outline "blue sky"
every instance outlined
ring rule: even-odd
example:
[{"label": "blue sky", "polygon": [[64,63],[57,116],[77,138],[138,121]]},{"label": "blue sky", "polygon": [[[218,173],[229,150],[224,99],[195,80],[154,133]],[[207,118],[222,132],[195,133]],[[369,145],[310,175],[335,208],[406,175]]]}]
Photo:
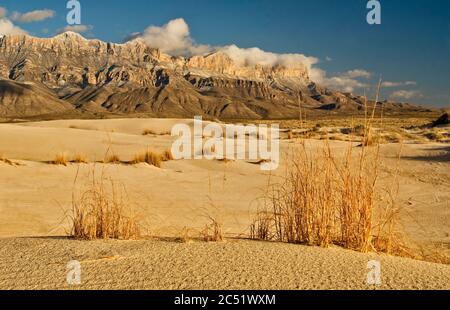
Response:
[{"label": "blue sky", "polygon": [[[131,33],[142,32],[151,25],[161,26],[176,18],[183,18],[189,27],[191,37],[196,43],[214,46],[223,46],[234,44],[242,48],[257,47],[263,50],[278,53],[297,53],[315,57],[321,61],[313,66],[326,72],[326,83],[354,84],[352,91],[360,94],[364,89],[351,81],[359,82],[363,85],[373,85],[381,74],[386,82],[382,96],[404,101],[409,101],[436,106],[450,106],[450,0],[381,0],[382,10],[382,24],[374,26],[366,24],[366,0],[199,0],[130,0],[126,1],[102,0],[80,0],[82,7],[82,23],[91,27],[84,35],[114,42],[121,42]],[[66,0],[0,0],[0,6],[8,10],[6,17],[17,26],[33,35],[45,37],[54,35],[60,29],[66,27]],[[54,16],[41,21],[26,23],[12,17],[14,11],[22,13],[44,9],[54,10]],[[363,74],[352,74],[348,72],[370,72],[370,77]]]}]

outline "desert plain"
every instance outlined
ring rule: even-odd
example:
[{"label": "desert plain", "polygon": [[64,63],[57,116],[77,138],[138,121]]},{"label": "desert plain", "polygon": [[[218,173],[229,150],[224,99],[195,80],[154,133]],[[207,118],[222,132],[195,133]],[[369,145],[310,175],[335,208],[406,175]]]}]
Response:
[{"label": "desert plain", "polygon": [[[0,289],[446,289],[450,289],[450,267],[445,260],[415,259],[372,252],[361,253],[335,246],[326,248],[278,242],[250,240],[249,230],[259,201],[271,180],[282,174],[286,166],[286,154],[293,153],[301,143],[308,150],[320,149],[326,142],[334,154],[342,154],[350,147],[357,150],[361,144],[347,135],[340,122],[321,124],[322,129],[306,130],[288,122],[281,122],[281,127],[286,129],[280,139],[281,165],[276,171],[261,171],[259,162],[240,160],[166,160],[158,167],[144,163],[132,163],[136,154],[150,149],[161,153],[171,148],[174,138],[170,133],[173,126],[180,123],[192,126],[192,119],[167,119],[129,118],[96,120],[66,120],[0,123]],[[400,207],[400,221],[406,235],[417,244],[432,245],[438,249],[440,257],[447,257],[450,243],[450,147],[447,126],[434,133],[440,137],[439,141],[424,133],[402,130],[399,138],[389,139],[380,144],[380,184],[389,187],[395,174],[399,188],[397,200]],[[137,211],[141,228],[141,236],[135,240],[77,240],[70,237],[71,227],[70,216],[74,201],[89,183],[93,174],[117,182],[126,193],[127,202]],[[212,219],[220,222],[224,237],[224,241],[208,242],[202,239],[202,232]],[[67,263],[73,260],[81,262],[81,285],[69,285],[66,281]],[[372,260],[380,261],[382,283],[376,286],[367,284],[367,263]],[[385,124],[399,124],[398,120],[387,120]],[[117,161],[105,160],[112,155],[117,156]],[[342,123],[351,124],[349,118]],[[313,134],[323,131],[327,134]]]}]

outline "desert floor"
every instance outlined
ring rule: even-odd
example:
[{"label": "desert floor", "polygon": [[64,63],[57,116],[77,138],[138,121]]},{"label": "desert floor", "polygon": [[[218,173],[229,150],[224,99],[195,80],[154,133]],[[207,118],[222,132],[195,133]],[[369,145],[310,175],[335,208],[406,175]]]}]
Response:
[{"label": "desert floor", "polygon": [[[150,149],[162,152],[170,148],[173,139],[168,132],[176,122],[192,125],[192,120],[118,119],[114,120],[71,120],[16,124],[0,124],[0,155],[14,163],[0,162],[0,288],[14,289],[55,288],[69,288],[65,282],[66,266],[68,261],[75,259],[82,263],[82,288],[199,289],[366,289],[367,261],[375,258],[382,262],[383,278],[382,288],[397,289],[450,289],[450,266],[372,254],[361,254],[336,248],[326,249],[294,245],[248,241],[239,238],[248,237],[248,229],[258,198],[262,196],[269,180],[276,173],[262,172],[258,164],[243,161],[187,160],[164,162],[161,169],[147,165],[101,164],[106,154],[114,154],[124,161],[132,160],[136,153]],[[398,169],[400,190],[399,201],[402,206],[402,222],[407,233],[418,242],[443,244],[447,251],[450,243],[450,145],[436,143],[405,143],[402,147],[398,144],[381,145],[382,167],[381,183],[388,185]],[[134,241],[105,241],[83,242],[64,239],[69,228],[67,215],[71,207],[72,195],[79,193],[87,183],[93,171],[98,175],[102,174],[119,182],[125,187],[129,198],[141,215],[151,236],[175,238],[186,232],[193,235],[209,223],[208,215],[221,219],[228,239],[222,243],[206,243],[198,241],[186,243],[157,239]],[[58,153],[65,153],[67,158],[82,153],[91,164],[49,165]],[[338,154],[344,152],[350,142],[330,141],[331,148]],[[283,155],[295,145],[296,141],[282,140],[281,147]],[[323,141],[309,140],[306,145],[312,149],[321,147]],[[153,135],[142,135],[145,130],[154,131]],[[397,155],[402,148],[402,159],[398,162]]]}]

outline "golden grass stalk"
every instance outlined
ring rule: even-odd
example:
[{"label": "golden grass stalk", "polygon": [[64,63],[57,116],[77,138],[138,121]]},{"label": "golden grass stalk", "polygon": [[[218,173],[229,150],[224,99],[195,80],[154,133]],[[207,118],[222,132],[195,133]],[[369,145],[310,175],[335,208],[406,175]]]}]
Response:
[{"label": "golden grass stalk", "polygon": [[104,160],[104,163],[107,164],[117,164],[121,162],[121,161],[118,155],[114,154],[110,154],[109,156],[108,154]]},{"label": "golden grass stalk", "polygon": [[79,197],[73,192],[72,199],[71,232],[71,236],[77,239],[84,240],[107,239],[120,239],[124,240],[135,239],[140,236],[140,229],[138,223],[137,218],[128,202],[125,189],[112,180],[107,179],[103,175],[97,179],[93,171],[92,178]]},{"label": "golden grass stalk", "polygon": [[51,163],[55,165],[60,165],[67,166],[67,165],[69,161],[65,153],[58,153],[55,157],[55,158]]},{"label": "golden grass stalk", "polygon": [[214,218],[210,217],[211,223],[205,226],[204,230],[201,233],[202,239],[206,242],[220,242],[224,241],[223,226],[221,222]]},{"label": "golden grass stalk", "polygon": [[258,213],[254,223],[250,229],[252,238],[263,240],[272,240],[326,247],[334,244],[362,252],[366,252],[372,250],[373,226],[373,213],[376,205],[377,153],[359,155],[356,160],[352,155],[351,147],[343,159],[333,158],[329,146],[315,153],[307,151],[304,144],[291,161],[285,175],[279,183],[271,185],[264,202],[264,209]]},{"label": "golden grass stalk", "polygon": [[171,150],[169,149],[165,151],[161,156],[161,160],[165,162],[166,161],[170,161],[174,160],[174,157]]},{"label": "golden grass stalk", "polygon": [[[327,141],[323,149],[315,152],[308,151],[304,143],[295,150],[295,154],[290,160],[285,173],[280,182],[270,186],[264,199],[264,209],[259,211],[250,229],[250,237],[254,239],[279,241],[327,247],[333,244],[357,251],[365,252],[377,250],[392,254],[401,248],[399,239],[394,236],[398,218],[398,209],[395,204],[394,194],[390,196],[390,201],[384,203],[384,209],[379,218],[374,219],[374,213],[381,199],[381,194],[377,184],[380,160],[379,155],[379,147],[367,148],[372,138],[372,125],[378,98],[377,94],[371,117],[365,119],[363,142],[358,154],[354,154],[353,145],[349,146],[344,156],[340,158],[333,155]],[[366,98],[366,116],[368,114]]]},{"label": "golden grass stalk", "polygon": [[147,129],[143,131],[142,135],[157,135],[157,133],[153,130]]},{"label": "golden grass stalk", "polygon": [[11,166],[15,165],[15,163],[8,159],[2,154],[1,156],[0,154],[0,162],[2,162],[8,165],[13,165]]},{"label": "golden grass stalk", "polygon": [[133,162],[133,164],[142,163],[146,163],[154,166],[160,168],[161,166],[162,159],[162,155],[148,150],[145,152],[139,153],[135,155]]},{"label": "golden grass stalk", "polygon": [[88,162],[86,155],[85,155],[81,153],[77,153],[73,158],[72,162],[74,163],[81,164],[87,164]]}]

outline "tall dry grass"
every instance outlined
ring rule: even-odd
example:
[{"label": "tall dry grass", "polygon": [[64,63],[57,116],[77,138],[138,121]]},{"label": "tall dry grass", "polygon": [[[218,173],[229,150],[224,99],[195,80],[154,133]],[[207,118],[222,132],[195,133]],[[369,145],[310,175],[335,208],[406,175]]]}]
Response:
[{"label": "tall dry grass", "polygon": [[55,157],[55,158],[51,163],[55,165],[60,165],[67,166],[67,165],[69,161],[67,157],[66,153],[58,153]]},{"label": "tall dry grass", "polygon": [[[378,184],[380,160],[378,143],[373,138],[373,124],[375,119],[377,104],[369,112],[366,98],[366,115],[363,131],[363,142],[360,148],[355,148],[350,144],[342,156],[333,152],[327,139],[324,143],[323,148],[315,151],[309,150],[304,141],[296,147],[288,162],[286,170],[279,182],[270,184],[263,200],[263,205],[258,212],[250,229],[250,238],[262,240],[272,240],[326,247],[337,245],[360,252],[379,251],[391,254],[406,254],[402,234],[398,228],[399,209],[395,202],[395,192],[390,191],[389,195]],[[377,102],[381,85],[380,81],[375,102]]]},{"label": "tall dry grass", "polygon": [[138,217],[130,204],[124,187],[113,180],[106,177],[103,174],[97,177],[94,168],[91,174],[90,180],[80,193],[73,192],[72,199],[72,206],[70,218],[71,230],[70,235],[77,239],[84,240],[107,239],[120,239],[124,240],[135,239],[140,236],[140,229],[138,221]]},{"label": "tall dry grass", "polygon": [[161,160],[164,161],[171,161],[175,159],[175,157],[173,155],[172,151],[169,149],[165,150],[161,156]]},{"label": "tall dry grass", "polygon": [[1,156],[0,154],[0,162],[4,163],[8,165],[14,166],[15,164],[15,163],[7,158],[6,157],[6,156],[2,154]]},{"label": "tall dry grass", "polygon": [[369,151],[363,150],[354,158],[353,153],[353,148],[349,148],[342,158],[334,157],[328,144],[322,149],[318,151],[311,151],[303,144],[292,157],[284,175],[278,183],[271,184],[264,201],[264,209],[258,213],[254,223],[251,227],[251,237],[256,239],[281,241],[326,247],[335,244],[351,249],[364,252],[371,250],[373,245],[373,214],[376,206],[377,192],[376,182],[378,177],[378,150]]},{"label": "tall dry grass", "polygon": [[201,232],[202,239],[206,242],[220,242],[224,241],[223,225],[221,221],[215,218],[211,217],[210,218],[210,224],[205,225],[204,229]]},{"label": "tall dry grass", "polygon": [[162,159],[162,155],[158,153],[148,150],[147,151],[135,154],[134,158],[132,162],[133,164],[142,163],[146,163],[154,166],[160,168],[161,166]]},{"label": "tall dry grass", "polygon": [[120,157],[116,154],[112,153],[114,154],[107,154],[104,159],[103,162],[103,163],[108,164],[117,164],[121,163]]}]

